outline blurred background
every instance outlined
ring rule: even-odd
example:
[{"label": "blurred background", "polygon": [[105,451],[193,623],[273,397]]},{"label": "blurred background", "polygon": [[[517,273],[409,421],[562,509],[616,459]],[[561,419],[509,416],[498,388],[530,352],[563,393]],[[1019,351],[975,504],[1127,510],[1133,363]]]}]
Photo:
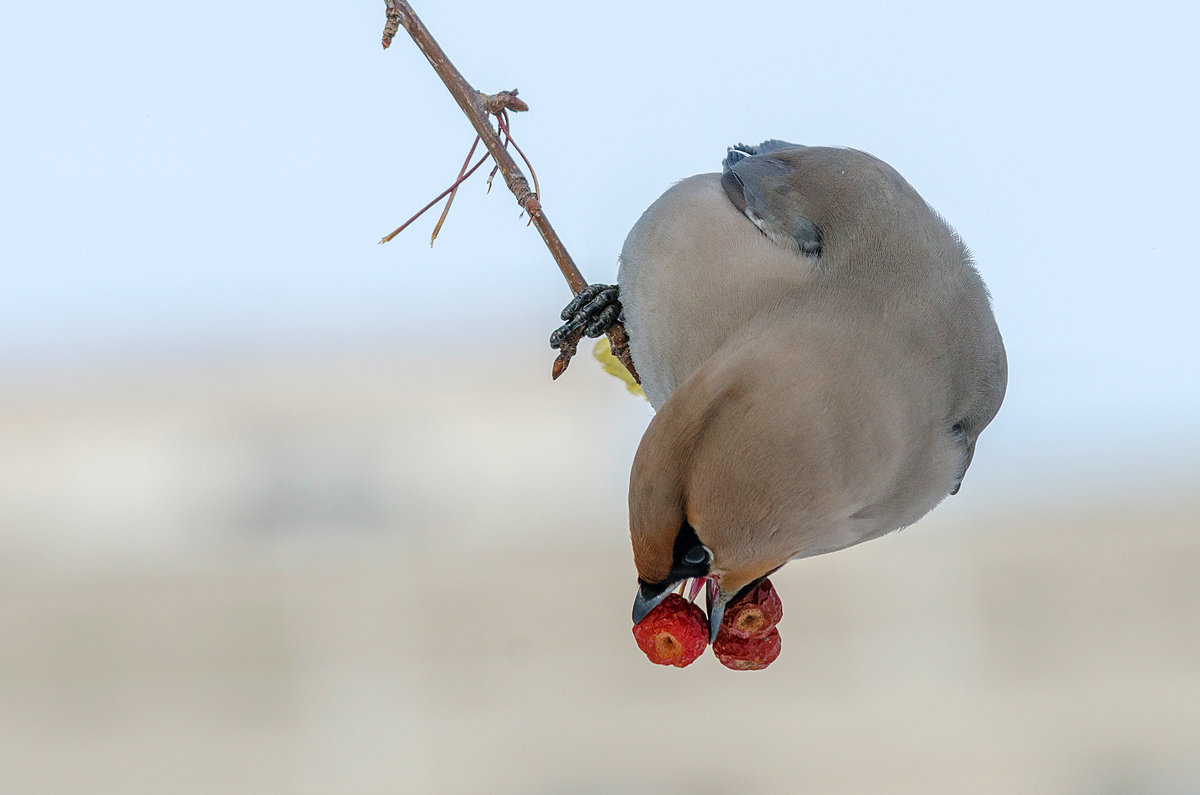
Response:
[{"label": "blurred background", "polygon": [[718,168],[727,145],[771,138],[859,147],[890,161],[964,235],[990,287],[1011,362],[1008,401],[983,439],[962,492],[911,529],[847,551],[790,565],[774,579],[786,604],[783,657],[765,673],[732,674],[708,656],[685,671],[650,666],[628,635],[634,581],[624,501],[629,464],[651,411],[584,355],[554,384],[546,340],[569,294],[543,245],[501,186],[486,196],[481,175],[465,185],[434,249],[431,214],[383,248],[375,242],[450,183],[473,137],[462,115],[407,37],[380,51],[384,3],[15,5],[0,28],[0,274],[0,792],[27,793],[821,792],[1186,793],[1200,792],[1200,359],[1196,352],[1197,22],[1194,4],[1007,4],[1001,11],[958,4],[419,3],[415,7],[469,80],[487,92],[518,87],[533,111],[514,118],[516,139],[537,166],[547,213],[590,281],[613,281],[622,238],[645,207],[676,179]]}]

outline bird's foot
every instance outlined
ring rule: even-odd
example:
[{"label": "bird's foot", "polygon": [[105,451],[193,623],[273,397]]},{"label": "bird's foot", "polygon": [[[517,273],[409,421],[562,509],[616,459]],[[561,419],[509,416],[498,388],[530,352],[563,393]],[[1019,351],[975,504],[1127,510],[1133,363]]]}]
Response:
[{"label": "bird's foot", "polygon": [[640,383],[628,349],[627,337],[624,330],[618,285],[593,284],[586,287],[577,294],[561,313],[561,319],[567,321],[552,333],[550,340],[551,347],[559,351],[552,374],[555,379],[564,372],[582,336],[597,338],[607,333],[612,341],[612,351]]},{"label": "bird's foot", "polygon": [[621,306],[619,298],[619,290],[618,285],[592,284],[580,291],[564,309],[559,317],[566,322],[551,334],[550,343],[552,348],[561,350],[566,342],[573,339],[577,343],[579,338],[584,335],[593,338],[597,338],[604,334],[609,328],[621,321]]}]

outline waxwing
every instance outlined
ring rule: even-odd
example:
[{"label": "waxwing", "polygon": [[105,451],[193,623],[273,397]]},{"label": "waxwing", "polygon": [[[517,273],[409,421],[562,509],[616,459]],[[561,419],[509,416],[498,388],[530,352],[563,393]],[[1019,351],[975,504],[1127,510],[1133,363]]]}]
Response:
[{"label": "waxwing", "polygon": [[708,585],[710,633],[714,639],[727,603],[790,560],[832,552],[909,525],[959,489],[979,436],[1000,408],[1007,382],[1006,356],[987,291],[962,240],[893,168],[873,156],[854,149],[800,146],[775,140],[730,148],[721,173],[699,174],[675,184],[646,210],[629,234],[620,257],[618,289],[596,284],[569,305],[553,343],[580,326],[595,336],[620,315],[645,393],[656,411],[634,458],[629,493],[630,529],[639,584],[632,617],[636,623],[682,581],[698,577]]}]

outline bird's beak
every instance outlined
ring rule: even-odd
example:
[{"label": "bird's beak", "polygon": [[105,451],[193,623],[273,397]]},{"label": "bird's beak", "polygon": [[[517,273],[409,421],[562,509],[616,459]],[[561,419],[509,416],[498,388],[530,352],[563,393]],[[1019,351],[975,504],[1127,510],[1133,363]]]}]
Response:
[{"label": "bird's beak", "polygon": [[652,585],[641,584],[635,597],[633,609],[633,624],[638,624],[649,612],[666,598],[675,588],[681,580],[670,583],[664,583]]},{"label": "bird's beak", "polygon": [[639,623],[659,604],[682,583],[688,584],[686,598],[692,602],[698,594],[701,587],[705,587],[709,627],[710,643],[714,642],[719,631],[727,604],[732,596],[720,590],[716,577],[696,577],[649,585],[641,582],[634,602],[633,613],[633,621],[635,625]]},{"label": "bird's beak", "polygon": [[715,642],[725,613],[726,607],[731,598],[731,594],[726,593],[721,590],[716,579],[710,577],[706,583],[706,600],[710,635],[709,640],[710,644]]}]

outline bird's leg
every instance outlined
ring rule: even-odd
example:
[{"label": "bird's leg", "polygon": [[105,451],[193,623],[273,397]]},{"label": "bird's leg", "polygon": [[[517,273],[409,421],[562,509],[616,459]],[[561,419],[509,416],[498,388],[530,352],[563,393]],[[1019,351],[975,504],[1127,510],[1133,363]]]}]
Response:
[{"label": "bird's leg", "polygon": [[621,322],[622,309],[617,285],[592,284],[580,291],[564,309],[560,318],[566,322],[552,333],[550,340],[551,348],[560,349],[577,342],[580,336],[585,335],[592,338],[597,338],[605,334],[608,329]]}]

